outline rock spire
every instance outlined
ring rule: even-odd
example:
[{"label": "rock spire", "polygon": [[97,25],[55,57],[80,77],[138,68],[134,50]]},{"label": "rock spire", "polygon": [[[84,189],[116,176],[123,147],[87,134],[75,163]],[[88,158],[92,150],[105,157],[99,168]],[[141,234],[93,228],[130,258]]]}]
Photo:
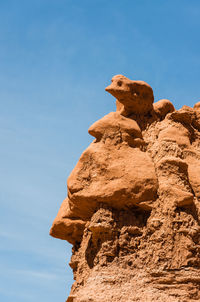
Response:
[{"label": "rock spire", "polygon": [[93,124],[89,129],[89,133],[95,139],[83,153],[68,179],[67,186],[68,192],[67,197],[63,202],[50,230],[50,234],[54,237],[66,240],[73,245],[70,265],[73,270],[75,280],[68,298],[66,302],[98,302],[102,301],[125,302],[151,302],[156,301],[165,302],[189,302],[200,301],[200,102],[193,107],[184,106],[177,111],[169,100],[163,99],[154,103],[153,89],[146,83],[142,81],[133,81],[121,75],[115,75],[106,91],[116,98],[116,112],[112,112]]}]

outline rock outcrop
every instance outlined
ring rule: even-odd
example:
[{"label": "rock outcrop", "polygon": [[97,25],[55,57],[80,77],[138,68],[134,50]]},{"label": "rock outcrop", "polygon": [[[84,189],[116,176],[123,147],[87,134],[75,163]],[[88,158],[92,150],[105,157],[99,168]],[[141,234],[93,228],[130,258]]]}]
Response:
[{"label": "rock outcrop", "polygon": [[152,89],[147,83],[140,81],[132,81],[121,75],[117,75],[112,80],[112,84],[105,89],[116,98],[116,112],[112,112],[96,122],[89,128],[89,132],[95,139],[82,155],[68,179],[68,196],[63,202],[49,233],[54,237],[66,240],[73,245],[70,265],[73,270],[75,280],[68,298],[66,302],[98,302],[102,301],[147,302],[157,301],[164,302],[189,302],[200,301],[200,102],[193,107],[184,106],[176,111],[173,105],[169,100],[163,99],[155,103]]}]

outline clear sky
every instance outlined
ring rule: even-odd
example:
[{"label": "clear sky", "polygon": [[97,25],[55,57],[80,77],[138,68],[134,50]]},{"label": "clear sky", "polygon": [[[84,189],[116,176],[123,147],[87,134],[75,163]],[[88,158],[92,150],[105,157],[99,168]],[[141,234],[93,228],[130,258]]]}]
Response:
[{"label": "clear sky", "polygon": [[73,279],[68,263],[71,255],[71,245],[63,241],[52,238],[48,235],[49,229],[62,201],[67,193],[66,180],[81,154],[92,140],[86,130],[95,121],[111,111],[115,110],[114,99],[104,91],[113,75],[122,74],[132,79],[143,80],[150,84],[154,90],[155,100],[166,98],[170,99],[177,109],[185,104],[191,106],[200,100],[200,1],[195,0],[42,0],[0,0],[0,162],[0,203],[0,301],[5,302],[65,301]]}]

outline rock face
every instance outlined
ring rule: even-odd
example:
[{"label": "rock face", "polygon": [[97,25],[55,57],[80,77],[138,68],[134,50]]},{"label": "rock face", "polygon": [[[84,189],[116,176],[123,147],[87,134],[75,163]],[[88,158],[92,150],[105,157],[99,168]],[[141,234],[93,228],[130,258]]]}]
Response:
[{"label": "rock face", "polygon": [[154,301],[167,302],[189,302],[200,301],[200,103],[196,104],[193,108],[186,106],[177,111],[169,100],[163,99],[153,104],[154,98],[152,89],[147,83],[140,81],[132,81],[121,75],[117,75],[112,80],[112,84],[105,89],[116,98],[117,109],[93,124],[89,129],[89,133],[96,139],[82,155],[68,179],[68,196],[63,202],[49,233],[54,237],[66,240],[73,244],[70,266],[73,270],[75,280],[68,298],[66,302],[75,302],[130,301],[150,302]]}]

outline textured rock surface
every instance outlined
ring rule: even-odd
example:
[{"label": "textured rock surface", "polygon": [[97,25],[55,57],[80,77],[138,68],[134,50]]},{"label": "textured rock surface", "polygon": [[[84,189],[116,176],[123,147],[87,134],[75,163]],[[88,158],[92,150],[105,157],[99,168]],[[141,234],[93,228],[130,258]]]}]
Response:
[{"label": "textured rock surface", "polygon": [[151,87],[143,81],[132,81],[121,75],[113,77],[110,87],[105,88],[116,98],[116,112],[112,112],[95,123],[89,129],[89,133],[96,138],[82,155],[68,180],[68,197],[64,200],[49,233],[54,237],[66,240],[73,244],[70,266],[73,270],[75,282],[72,287],[68,302],[137,301],[145,302],[160,301],[185,302],[200,301],[200,116],[200,103],[196,104],[193,108],[186,106],[177,111],[169,100],[163,99],[153,104],[154,97]]}]

